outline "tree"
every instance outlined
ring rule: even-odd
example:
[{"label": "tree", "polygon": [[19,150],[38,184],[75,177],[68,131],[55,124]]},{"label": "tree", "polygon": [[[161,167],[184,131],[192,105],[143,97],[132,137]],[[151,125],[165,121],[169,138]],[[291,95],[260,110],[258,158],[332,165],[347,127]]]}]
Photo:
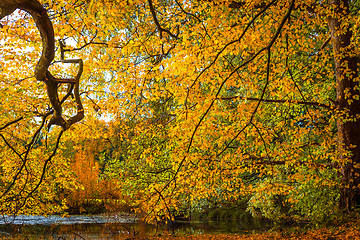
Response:
[{"label": "tree", "polygon": [[[64,60],[64,47],[60,43],[61,53],[61,63],[79,63],[79,69],[75,78],[55,78],[48,69],[54,58],[54,35],[52,23],[44,7],[37,1],[5,1],[0,2],[0,20],[18,9],[26,11],[33,17],[40,34],[42,42],[42,54],[35,67],[35,79],[46,83],[48,96],[51,104],[51,109],[41,102],[41,95],[37,100],[38,86],[35,82],[35,88],[27,86],[19,86],[9,89],[6,84],[13,83],[20,85],[25,80],[32,77],[24,78],[20,80],[12,78],[15,71],[18,75],[28,65],[24,62],[23,66],[14,66],[9,60],[13,60],[17,57],[6,59],[9,52],[14,54],[13,41],[9,36],[4,36],[4,51],[1,56],[5,56],[1,71],[2,77],[2,99],[7,102],[2,109],[3,114],[1,131],[2,145],[1,143],[3,165],[1,171],[3,176],[1,190],[1,214],[9,214],[28,213],[29,208],[31,213],[47,214],[51,212],[61,212],[66,206],[56,195],[54,189],[72,186],[73,182],[69,179],[69,185],[63,182],[64,177],[68,178],[66,160],[61,158],[53,159],[58,150],[63,132],[75,123],[81,120],[84,116],[83,108],[79,94],[79,80],[83,70],[83,64],[81,59]],[[75,98],[77,113],[66,121],[63,117],[62,106],[71,95]],[[53,134],[46,134],[46,140],[43,139],[46,122],[49,132],[51,125],[58,125],[62,127],[56,138]],[[65,95],[60,100],[58,92],[61,84],[68,84],[69,86]],[[15,51],[22,51],[22,42],[16,42]],[[23,96],[12,96],[14,89],[16,93]],[[21,107],[17,109],[11,109],[10,105]],[[23,60],[27,58],[19,54],[18,57]],[[25,119],[29,122],[23,124],[19,123]],[[56,171],[56,165],[62,171]],[[44,182],[48,182],[48,185],[40,185]],[[52,115],[50,121],[46,119]],[[39,208],[34,208],[37,204]],[[9,83],[5,82],[10,79]]]},{"label": "tree", "polygon": [[[358,138],[360,122],[357,121],[360,111],[358,79],[358,54],[354,45],[353,32],[350,20],[351,15],[350,10],[349,1],[329,1],[333,6],[333,15],[328,17],[328,22],[332,41],[335,67],[336,89],[337,96],[336,101],[336,106],[341,113],[337,125],[338,135],[340,148],[350,151],[349,161],[343,164],[341,172],[342,176],[342,182],[343,186],[341,191],[340,208],[345,210],[350,211],[354,208],[356,203],[359,204],[360,195],[359,188],[360,180],[358,164],[360,163],[360,139]],[[342,153],[341,158],[347,158]]]},{"label": "tree", "polygon": [[[289,0],[257,1],[170,1],[162,0],[106,1],[45,1],[52,15],[55,31],[60,39],[71,39],[77,43],[65,49],[61,44],[61,60],[65,51],[86,61],[91,70],[85,70],[82,77],[89,87],[81,93],[92,99],[84,105],[94,106],[120,125],[130,118],[136,125],[132,130],[132,142],[129,148],[134,152],[125,157],[124,165],[135,166],[140,162],[145,173],[137,181],[127,182],[134,192],[138,188],[145,209],[150,213],[164,208],[169,214],[183,202],[195,203],[211,197],[232,202],[244,196],[253,196],[262,191],[290,204],[296,202],[295,196],[304,186],[319,189],[323,183],[326,189],[340,189],[339,210],[353,212],[359,203],[360,163],[359,121],[358,52],[358,4],[352,1],[332,0],[328,2],[310,0],[304,1]],[[36,80],[43,80],[54,57],[54,36],[47,14],[41,14],[45,21],[37,22],[43,41],[43,51],[44,67],[38,63],[35,72]],[[62,116],[62,101],[57,100],[59,78],[51,77],[47,80],[48,94],[54,113],[52,122],[68,129],[66,121]],[[34,0],[14,1],[8,0],[0,3],[1,17],[8,16],[15,8],[45,13],[43,6]],[[159,162],[165,168],[156,175],[159,179],[145,177],[152,165]],[[145,143],[142,136],[155,141],[160,147]],[[341,180],[333,176],[337,170]],[[79,83],[77,76],[73,82]]]}]

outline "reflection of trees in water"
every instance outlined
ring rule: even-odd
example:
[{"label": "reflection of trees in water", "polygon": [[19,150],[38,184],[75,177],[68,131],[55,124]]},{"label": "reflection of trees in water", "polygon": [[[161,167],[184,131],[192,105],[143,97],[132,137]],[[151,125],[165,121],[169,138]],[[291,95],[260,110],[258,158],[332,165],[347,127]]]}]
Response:
[{"label": "reflection of trees in water", "polygon": [[[50,237],[54,239],[69,238],[71,239],[76,237],[82,239],[90,239],[94,238],[99,239],[121,239],[131,237],[145,238],[148,236],[160,235],[172,232],[166,224],[153,225],[147,224],[142,221],[135,221],[133,217],[118,217],[114,214],[107,215],[103,214],[101,215],[85,216],[71,216],[63,218],[59,216],[50,216],[46,218],[42,216],[20,216],[15,224],[0,224],[0,237],[20,238],[28,237],[30,239],[35,237],[46,239]],[[220,220],[218,221],[212,221],[208,222],[174,221],[173,226],[175,235],[181,235],[223,233],[243,233],[250,230],[258,230],[260,231],[272,228],[270,222],[242,221],[228,221]]]}]

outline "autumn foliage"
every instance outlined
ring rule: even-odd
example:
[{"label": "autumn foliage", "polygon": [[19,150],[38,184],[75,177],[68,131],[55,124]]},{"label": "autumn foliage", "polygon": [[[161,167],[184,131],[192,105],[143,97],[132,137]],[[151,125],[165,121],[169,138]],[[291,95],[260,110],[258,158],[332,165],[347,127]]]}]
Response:
[{"label": "autumn foliage", "polygon": [[[278,220],[282,219],[324,221],[334,219],[342,212],[349,213],[356,211],[359,205],[360,163],[360,103],[358,67],[359,45],[359,5],[356,1],[272,0],[243,1],[131,0],[98,0],[40,0],[53,25],[55,39],[65,43],[62,47],[56,42],[55,57],[49,68],[56,79],[71,79],[79,73],[75,65],[64,63],[62,54],[66,53],[66,58],[81,59],[84,63],[78,92],[86,117],[80,123],[70,125],[52,124],[58,110],[44,89],[49,87],[49,82],[36,80],[33,69],[43,50],[43,43],[33,18],[23,11],[17,11],[1,20],[0,59],[0,130],[1,166],[0,189],[1,213],[37,213],[61,211],[90,200],[121,199],[134,210],[151,221],[170,219],[177,215],[189,216],[192,212],[246,202],[246,210],[254,215]],[[65,85],[57,82],[56,89],[61,105],[63,119],[69,119],[81,111],[76,93],[70,94]]]}]

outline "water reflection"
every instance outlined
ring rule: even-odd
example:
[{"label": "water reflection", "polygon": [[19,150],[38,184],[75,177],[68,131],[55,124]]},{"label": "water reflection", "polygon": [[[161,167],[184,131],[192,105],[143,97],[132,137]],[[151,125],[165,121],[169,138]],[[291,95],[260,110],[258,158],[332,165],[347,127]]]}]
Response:
[{"label": "water reflection", "polygon": [[97,215],[77,215],[63,216],[56,215],[44,216],[32,216],[26,215],[10,216],[4,215],[0,220],[0,225],[6,224],[25,225],[47,225],[60,224],[69,225],[76,224],[97,223],[101,224],[108,223],[133,223],[138,219],[128,214],[99,214]]},{"label": "water reflection", "polygon": [[0,239],[57,239],[55,240],[65,239],[122,239],[126,236],[137,234],[137,219],[130,215],[120,214],[102,214],[98,215],[75,215],[64,217],[54,215],[46,217],[44,216],[30,216],[20,215],[15,217],[11,216],[3,216],[0,222]]},{"label": "water reflection", "polygon": [[123,239],[129,236],[136,236],[137,233],[132,224],[116,224],[112,223],[100,224],[93,224],[86,223],[84,224],[77,224],[55,225],[57,224],[49,225],[11,225],[1,226],[0,235],[2,239],[50,239],[62,240],[67,239],[87,239],[85,240],[96,239],[102,240],[105,239]]},{"label": "water reflection", "polygon": [[135,238],[158,235],[168,231],[170,227],[176,234],[181,235],[201,234],[210,233],[247,233],[255,230],[262,231],[272,228],[272,224],[269,222],[249,220],[245,221],[236,220],[226,221],[222,220],[216,221],[176,221],[172,224],[154,226],[146,224],[129,215],[119,214],[102,214],[100,215],[76,215],[62,218],[61,216],[51,216],[47,217],[41,216],[17,216],[15,219],[8,216],[3,217],[0,221],[0,239],[51,239],[55,240],[74,239],[87,239],[85,240],[95,239],[99,240],[106,239],[121,239],[135,237]]}]

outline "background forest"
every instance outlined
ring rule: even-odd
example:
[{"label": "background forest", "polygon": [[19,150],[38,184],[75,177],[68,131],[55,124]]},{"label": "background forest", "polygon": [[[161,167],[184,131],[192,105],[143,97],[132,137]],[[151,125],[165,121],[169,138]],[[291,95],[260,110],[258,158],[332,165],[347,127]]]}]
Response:
[{"label": "background forest", "polygon": [[[245,213],[272,219],[327,221],[335,219],[342,213],[354,214],[359,208],[360,128],[360,98],[358,82],[360,5],[359,1],[271,0],[241,1],[209,0],[38,0],[4,0],[0,5],[1,30],[0,38],[0,214],[33,214],[72,213],[98,211],[134,211],[152,221],[204,212],[214,209],[232,209],[239,217]],[[45,70],[39,62],[49,60]]]}]

